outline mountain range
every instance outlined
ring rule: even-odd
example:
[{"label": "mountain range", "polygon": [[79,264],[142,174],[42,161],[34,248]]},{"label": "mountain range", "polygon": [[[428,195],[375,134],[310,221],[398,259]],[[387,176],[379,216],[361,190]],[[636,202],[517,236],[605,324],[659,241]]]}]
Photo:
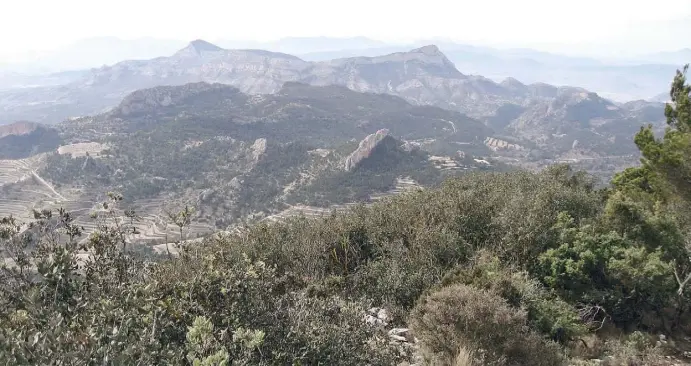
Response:
[{"label": "mountain range", "polygon": [[630,137],[642,126],[651,122],[659,131],[664,127],[662,103],[639,101],[618,104],[584,88],[555,86],[543,83],[525,84],[512,77],[497,82],[485,77],[463,73],[436,45],[427,45],[403,52],[310,62],[293,55],[256,49],[228,50],[198,39],[168,57],[125,61],[95,69],[61,85],[0,91],[3,122],[24,119],[54,123],[50,126],[23,122],[3,127],[0,169],[1,208],[20,215],[35,207],[66,205],[80,213],[78,222],[92,229],[95,224],[88,216],[90,202],[98,202],[104,191],[118,191],[138,204],[150,238],[161,238],[167,206],[190,203],[199,209],[197,234],[247,221],[272,220],[308,206],[309,212],[323,212],[356,202],[370,201],[405,188],[436,185],[446,177],[476,170],[503,170],[515,165],[534,169],[558,161],[570,161],[607,179],[615,170],[636,163],[638,154]]},{"label": "mountain range", "polygon": [[[490,125],[498,135],[519,139],[519,144],[533,146],[554,155],[567,152],[578,146],[587,149],[604,149],[604,153],[635,151],[631,143],[613,144],[617,136],[624,136],[626,141],[642,124],[661,123],[663,104],[650,102],[617,104],[584,89],[575,87],[558,87],[543,83],[525,84],[513,78],[508,78],[499,83],[482,76],[468,75],[460,72],[446,55],[434,44],[407,51],[372,57],[362,56],[315,62],[307,61],[292,55],[261,50],[227,50],[202,40],[195,40],[171,56],[144,60],[125,61],[93,70],[85,76],[65,85],[0,92],[0,107],[4,110],[1,123],[24,118],[41,122],[56,122],[72,116],[105,112],[134,91],[164,85],[179,85],[198,82],[220,83],[234,86],[246,94],[270,94],[280,92],[285,82],[297,82],[316,86],[341,85],[355,91],[396,95],[415,105],[430,105],[460,112]],[[642,114],[641,104],[654,111]]]},{"label": "mountain range", "polygon": [[[216,44],[233,49],[259,49],[296,55],[307,61],[321,61],[359,56],[375,56],[406,51],[429,44],[436,44],[460,70],[467,74],[482,75],[497,82],[511,76],[525,83],[546,83],[556,85],[575,85],[597,92],[601,95],[619,101],[652,98],[666,90],[675,70],[691,60],[690,51],[686,49],[670,52],[662,52],[618,59],[603,59],[569,56],[527,49],[500,49],[488,47],[474,46],[439,40],[416,41],[408,44],[392,44],[363,37],[341,38],[317,37],[291,37],[269,42],[220,40]],[[65,74],[77,77],[77,73],[87,73],[90,68],[111,65],[123,60],[144,60],[171,55],[185,45],[180,41],[148,38],[125,40],[112,37],[104,37],[83,40],[56,50],[36,56],[20,64],[0,65],[0,91],[9,87],[55,85],[57,71],[66,83],[73,80],[64,79]]]}]

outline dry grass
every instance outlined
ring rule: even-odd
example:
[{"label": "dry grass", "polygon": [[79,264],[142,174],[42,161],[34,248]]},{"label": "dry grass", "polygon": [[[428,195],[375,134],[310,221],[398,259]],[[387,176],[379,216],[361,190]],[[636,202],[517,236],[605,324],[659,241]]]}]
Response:
[{"label": "dry grass", "polygon": [[474,359],[474,352],[463,346],[462,345],[459,349],[452,366],[476,366]]}]

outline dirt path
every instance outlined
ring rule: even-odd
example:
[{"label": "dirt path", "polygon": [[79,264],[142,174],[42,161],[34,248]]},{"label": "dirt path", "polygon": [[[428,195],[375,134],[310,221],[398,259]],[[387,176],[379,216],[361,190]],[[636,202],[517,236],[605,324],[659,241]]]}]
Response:
[{"label": "dirt path", "polygon": [[60,194],[47,182],[42,178],[34,171],[32,169],[31,174],[37,181],[43,185],[59,198],[60,200],[64,201],[68,200],[65,197]]}]

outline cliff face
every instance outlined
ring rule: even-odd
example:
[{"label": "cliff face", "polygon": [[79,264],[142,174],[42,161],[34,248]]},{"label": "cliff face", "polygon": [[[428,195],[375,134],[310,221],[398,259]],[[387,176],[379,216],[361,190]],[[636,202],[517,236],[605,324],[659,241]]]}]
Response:
[{"label": "cliff face", "polygon": [[360,162],[365,159],[368,158],[378,145],[389,135],[389,131],[386,129],[382,129],[365,137],[359,144],[358,148],[354,151],[346,158],[344,168],[346,171],[350,171],[357,167]]}]

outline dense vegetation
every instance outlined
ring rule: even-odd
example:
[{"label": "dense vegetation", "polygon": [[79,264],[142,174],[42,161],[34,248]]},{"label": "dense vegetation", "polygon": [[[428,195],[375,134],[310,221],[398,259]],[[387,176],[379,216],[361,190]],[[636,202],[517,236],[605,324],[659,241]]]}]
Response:
[{"label": "dense vegetation", "polygon": [[[491,131],[480,122],[458,113],[428,106],[414,106],[397,97],[382,94],[360,93],[336,86],[318,87],[288,82],[278,94],[254,96],[241,93],[235,88],[218,84],[195,83],[179,86],[167,86],[137,91],[123,100],[119,107],[107,113],[66,122],[62,131],[70,142],[87,140],[100,142],[108,147],[97,157],[77,157],[55,154],[48,156],[39,174],[62,190],[75,187],[93,197],[105,191],[118,191],[129,201],[140,201],[174,195],[195,206],[200,217],[222,229],[248,216],[259,217],[274,214],[296,204],[327,206],[365,200],[372,194],[385,192],[395,187],[397,178],[410,176],[420,184],[429,185],[440,183],[447,174],[437,170],[424,151],[451,156],[464,166],[474,167],[473,155],[485,156],[490,151],[481,142]],[[343,160],[356,149],[362,139],[382,128],[389,128],[392,137],[426,144],[423,149],[403,149],[399,146],[387,146],[368,160],[371,167],[345,172]],[[458,150],[465,151],[465,160],[459,157]]]},{"label": "dense vegetation", "polygon": [[[675,77],[667,112],[669,129],[660,140],[646,127],[634,138],[644,157],[642,166],[619,173],[605,190],[598,189],[589,175],[558,165],[538,173],[520,172],[472,174],[449,180],[437,189],[415,192],[317,220],[295,218],[281,224],[257,225],[237,234],[181,246],[179,255],[144,259],[127,242],[133,211],[120,218],[114,213],[122,198],[114,193],[99,213],[104,225],[82,245],[77,245],[80,232],[67,212],[36,212],[37,221],[25,230],[10,217],[0,222],[3,255],[14,260],[0,270],[0,360],[7,364],[84,365],[98,364],[289,365],[395,365],[408,359],[431,365],[540,365],[589,364],[591,357],[610,365],[660,365],[678,348],[674,337],[691,332],[688,283],[691,276],[688,209],[691,198],[691,102],[684,72]],[[391,342],[387,330],[410,326],[413,336]],[[371,307],[387,309],[376,321],[366,317]],[[660,332],[670,337],[652,338]]]}]

